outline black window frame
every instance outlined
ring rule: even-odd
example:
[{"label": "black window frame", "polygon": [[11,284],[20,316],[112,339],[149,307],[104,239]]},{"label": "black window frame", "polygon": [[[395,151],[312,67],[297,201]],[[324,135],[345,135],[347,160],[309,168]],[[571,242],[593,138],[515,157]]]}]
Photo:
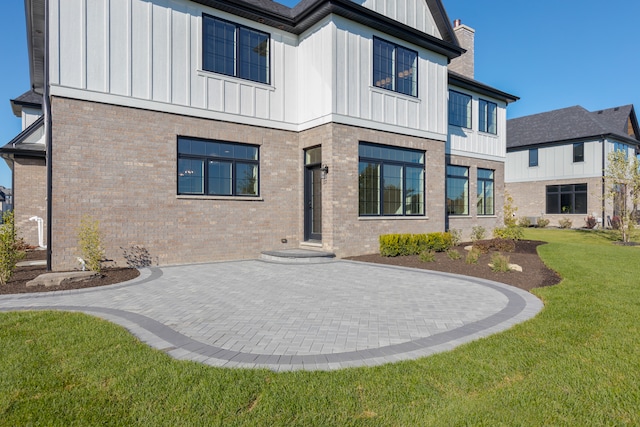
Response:
[{"label": "black window frame", "polygon": [[[476,205],[477,211],[478,216],[495,216],[495,170],[482,168],[477,168],[477,189],[478,197]],[[487,183],[491,183],[491,212],[487,212]],[[490,177],[481,176],[481,171],[487,171],[491,173]],[[483,192],[481,199],[480,192],[481,188]],[[480,209],[480,203],[482,200],[482,209]]]},{"label": "black window frame", "polygon": [[573,162],[576,163],[583,163],[584,161],[584,143],[580,142],[581,143],[574,143],[573,146]]},{"label": "black window frame", "polygon": [[[545,190],[545,210],[546,214],[587,214],[588,210],[588,187],[587,183],[579,183],[576,184],[547,185]],[[576,196],[584,197],[581,204],[583,205],[584,209],[576,212]],[[563,200],[566,201],[569,197],[568,204],[563,204]],[[557,206],[557,209],[551,209],[553,206]]]},{"label": "black window frame", "polygon": [[[271,37],[269,33],[224,19],[203,13],[202,18],[202,68],[206,71],[230,76],[259,83],[270,85],[271,79]],[[217,21],[223,24],[230,25],[235,27],[234,36],[234,57],[233,72],[217,69],[208,66],[209,63],[207,59],[208,51],[207,52],[209,38],[207,38],[208,20]],[[266,79],[256,78],[252,78],[250,73],[245,72],[245,65],[242,60],[241,31],[248,31],[266,36],[267,56],[265,67]]]},{"label": "black window frame", "polygon": [[[426,152],[422,150],[373,143],[364,141],[360,141],[358,147],[359,151],[358,164],[359,185],[358,202],[358,213],[360,217],[422,217],[426,216]],[[402,167],[402,187],[400,200],[402,205],[402,213],[398,214],[385,213],[385,174],[385,165],[388,167]],[[421,212],[415,213],[407,213],[407,197],[412,197],[407,192],[407,183],[409,179],[407,172],[408,168],[416,169],[421,169],[422,174],[421,178],[422,182],[422,187],[418,196],[421,196],[422,200]],[[377,166],[378,188],[377,200],[369,201],[363,199],[361,179],[362,179],[360,168],[364,163],[368,167],[372,165]],[[417,162],[398,159],[387,159],[379,157],[362,155],[363,150],[362,147],[371,147],[385,150],[399,154],[404,153],[421,156],[421,161]],[[362,212],[362,206],[368,203],[377,203],[377,213]]]},{"label": "black window frame", "polygon": [[[446,167],[446,186],[445,190],[446,208],[446,214],[449,216],[469,216],[470,214],[469,202],[470,196],[470,166],[447,164]],[[466,191],[465,211],[461,213],[454,209],[457,205],[454,203],[449,203],[449,191],[452,186],[451,180],[465,180],[466,184],[465,193]],[[465,170],[467,174],[455,174],[451,172],[455,168],[461,170]]]},{"label": "black window frame", "polygon": [[532,148],[528,150],[529,160],[529,167],[538,167],[539,165],[539,155],[538,148]]},{"label": "black window frame", "polygon": [[[449,120],[449,125],[456,126],[467,129],[472,129],[472,125],[473,123],[472,119],[473,115],[472,96],[468,94],[461,92],[453,90],[449,90],[448,111]],[[462,97],[467,100],[467,110],[465,119],[465,123],[459,122],[455,119],[462,118],[462,116],[454,108],[452,94],[456,97]]]},{"label": "black window frame", "polygon": [[[498,106],[497,103],[483,99],[479,99],[479,131],[492,134],[497,135]],[[490,106],[493,106],[493,114],[489,114],[490,112]],[[491,123],[491,119],[493,119],[493,123]],[[493,125],[493,129],[491,128],[491,124]]]},{"label": "black window frame", "polygon": [[[219,197],[242,197],[251,198],[260,197],[260,146],[232,141],[208,139],[178,135],[176,147],[177,155],[177,170],[176,191],[178,195],[212,196]],[[240,150],[255,149],[255,158],[223,156],[212,154],[181,152],[181,142],[187,142],[204,143],[204,147],[212,147],[205,144],[216,144],[220,147],[229,146],[237,147]],[[203,166],[201,183],[202,191],[181,191],[181,179],[183,177],[180,166],[181,160],[201,161]],[[210,162],[221,163],[231,163],[231,173],[229,178],[231,182],[231,190],[230,194],[219,193],[211,192],[210,185]],[[251,194],[243,193],[238,191],[238,176],[237,178],[238,165],[250,165],[255,168],[255,194]]]},{"label": "black window frame", "polygon": [[[372,82],[373,86],[382,89],[391,91],[405,95],[417,98],[419,93],[418,80],[418,70],[419,56],[417,51],[405,47],[381,38],[373,36],[373,53],[372,76]],[[398,57],[400,51],[404,52],[414,54],[414,64],[411,68],[411,85],[412,93],[408,93],[400,89],[402,77],[399,76],[398,63]],[[393,47],[391,67],[390,73],[385,73],[385,71],[376,67],[377,59],[381,57],[377,50],[381,43],[389,45]],[[385,83],[391,77],[391,81],[386,84],[382,84],[384,75],[388,76],[384,78]],[[390,83],[391,87],[388,87]],[[402,71],[406,72],[407,70]]]}]

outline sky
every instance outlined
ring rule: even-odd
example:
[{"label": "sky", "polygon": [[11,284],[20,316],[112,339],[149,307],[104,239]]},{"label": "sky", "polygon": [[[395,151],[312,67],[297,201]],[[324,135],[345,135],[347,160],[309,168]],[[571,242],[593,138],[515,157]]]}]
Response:
[{"label": "sky", "polygon": [[[579,105],[591,111],[630,104],[640,108],[640,30],[636,20],[640,14],[640,0],[540,0],[442,0],[450,20],[461,19],[463,23],[475,29],[475,79],[521,98],[508,107],[508,119],[556,109]],[[21,131],[21,120],[13,115],[9,100],[17,97],[29,89],[29,72],[27,55],[24,5],[22,0],[2,0],[0,4],[0,145],[6,144]],[[5,162],[0,159],[0,185],[11,188],[11,173]],[[294,0],[279,0],[290,8],[299,2]]]}]

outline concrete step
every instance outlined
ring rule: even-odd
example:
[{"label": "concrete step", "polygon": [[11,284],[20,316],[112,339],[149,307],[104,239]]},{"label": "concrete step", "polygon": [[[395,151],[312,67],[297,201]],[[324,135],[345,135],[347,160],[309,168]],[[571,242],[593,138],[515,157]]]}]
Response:
[{"label": "concrete step", "polygon": [[317,250],[303,249],[284,249],[286,250],[264,251],[261,254],[261,259],[274,262],[289,263],[322,263],[331,262],[335,257],[335,253]]}]

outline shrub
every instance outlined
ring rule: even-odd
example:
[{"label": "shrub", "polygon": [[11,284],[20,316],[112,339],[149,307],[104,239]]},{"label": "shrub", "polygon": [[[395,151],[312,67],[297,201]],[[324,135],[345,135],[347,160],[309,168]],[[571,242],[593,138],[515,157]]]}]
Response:
[{"label": "shrub", "polygon": [[611,225],[611,227],[615,230],[620,230],[621,228],[621,222],[620,217],[616,216],[613,216],[610,221]]},{"label": "shrub", "polygon": [[495,228],[493,231],[493,236],[496,238],[508,239],[513,240],[520,240],[524,237],[524,233],[522,227],[516,226],[509,226],[501,228]]},{"label": "shrub", "polygon": [[468,252],[466,257],[465,260],[466,264],[477,264],[480,256],[481,252],[480,250],[474,247]]},{"label": "shrub", "polygon": [[559,220],[559,226],[564,229],[567,229],[572,227],[572,220],[568,218],[563,218]]},{"label": "shrub", "polygon": [[435,261],[435,254],[436,253],[431,250],[424,250],[426,251],[422,251],[419,255],[419,259],[424,262],[431,262]]},{"label": "shrub", "polygon": [[518,221],[518,226],[526,228],[531,226],[532,225],[531,221],[529,217],[520,217]]},{"label": "shrub", "polygon": [[471,236],[471,240],[475,242],[475,241],[482,240],[486,237],[486,230],[484,227],[480,226],[477,225],[472,228]]},{"label": "shrub", "polygon": [[551,221],[545,218],[539,217],[537,220],[537,226],[541,228],[544,228],[549,225],[550,222]]},{"label": "shrub", "polygon": [[453,241],[450,233],[446,232],[436,232],[427,234],[427,244],[426,248],[433,251],[438,252],[442,252],[448,249],[453,246]]},{"label": "shrub", "polygon": [[5,212],[2,217],[3,222],[0,226],[0,285],[6,284],[12,276],[15,270],[18,261],[24,258],[25,252],[20,249],[20,244],[21,240],[17,236],[17,231],[14,225],[14,217],[13,212]]},{"label": "shrub", "polygon": [[596,224],[597,226],[597,221],[595,217],[591,215],[588,215],[585,219],[585,224],[586,228],[591,229],[595,228]]},{"label": "shrub", "polygon": [[475,242],[472,249],[477,249],[481,253],[489,253],[490,251],[509,252],[513,252],[515,249],[515,243],[513,240],[498,238],[494,238],[494,239]]},{"label": "shrub", "polygon": [[84,216],[81,220],[80,225],[77,231],[78,243],[79,249],[87,267],[91,270],[100,273],[102,266],[102,262],[105,256],[102,241],[102,237],[99,228],[99,222],[91,217],[89,216]]},{"label": "shrub", "polygon": [[452,248],[446,251],[448,257],[452,260],[456,260],[461,258],[461,256],[458,250]]},{"label": "shrub", "polygon": [[508,257],[496,252],[492,255],[491,260],[491,267],[494,272],[507,272],[511,271],[509,264],[509,257]]},{"label": "shrub", "polygon": [[451,229],[447,232],[450,234],[451,238],[452,246],[457,246],[459,245],[461,241],[462,231],[458,229]]}]

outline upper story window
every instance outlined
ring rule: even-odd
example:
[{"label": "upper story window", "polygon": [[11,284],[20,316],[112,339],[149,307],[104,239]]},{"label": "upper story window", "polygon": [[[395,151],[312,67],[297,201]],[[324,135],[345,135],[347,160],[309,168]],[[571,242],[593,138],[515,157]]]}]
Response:
[{"label": "upper story window", "polygon": [[614,142],[614,151],[620,151],[624,153],[625,153],[625,157],[628,153],[628,145],[620,142]]},{"label": "upper story window", "polygon": [[207,15],[203,15],[203,69],[214,72],[268,84],[270,79],[270,59],[269,55],[270,39],[269,34],[227,21]]},{"label": "upper story window", "polygon": [[449,91],[449,125],[459,126],[470,129],[472,126],[471,112],[472,114],[471,103],[472,97],[469,95],[454,91]]},{"label": "upper story window", "polygon": [[580,162],[584,162],[584,143],[574,143],[573,146],[573,162],[576,163]]},{"label": "upper story window", "polygon": [[391,147],[367,143],[360,143],[359,148],[359,216],[402,215],[424,215],[425,209],[425,201],[424,178],[425,172],[424,161],[425,153],[421,151],[395,147]]},{"label": "upper story window", "polygon": [[373,80],[374,86],[379,87],[412,96],[417,96],[417,52],[374,37],[373,42],[374,49],[373,54]]},{"label": "upper story window", "polygon": [[538,149],[536,148],[531,148],[533,149],[529,149],[529,167],[537,167],[538,165]]},{"label": "upper story window", "polygon": [[182,137],[178,137],[178,194],[233,196],[258,196],[259,192],[258,169],[258,147],[250,145],[220,141]]},{"label": "upper story window", "polygon": [[497,134],[497,104],[486,100],[480,99],[479,102],[479,131],[495,134]]}]

